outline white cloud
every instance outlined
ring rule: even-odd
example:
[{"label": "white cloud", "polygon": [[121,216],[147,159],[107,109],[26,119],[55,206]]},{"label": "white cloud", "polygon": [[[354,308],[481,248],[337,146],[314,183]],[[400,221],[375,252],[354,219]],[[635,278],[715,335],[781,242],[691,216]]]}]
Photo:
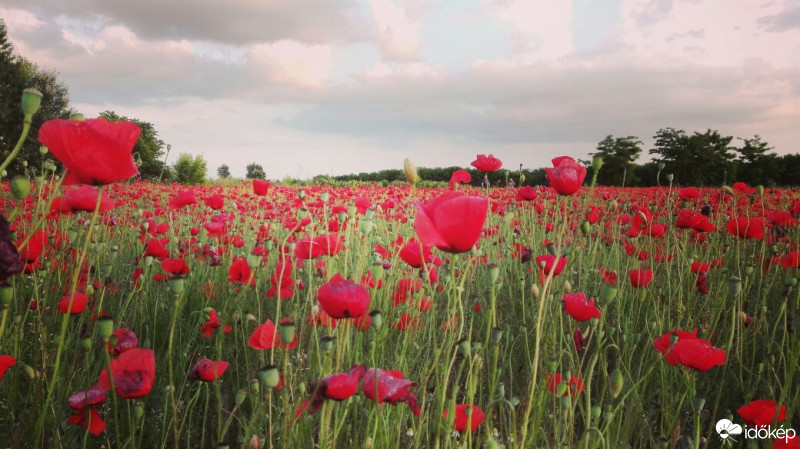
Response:
[{"label": "white cloud", "polygon": [[254,45],[248,53],[248,60],[256,67],[265,71],[267,75],[276,82],[289,84],[304,88],[321,88],[329,78],[332,64],[332,48],[328,45],[307,45],[293,41],[285,40],[274,43]]},{"label": "white cloud", "polygon": [[515,48],[513,61],[519,64],[527,65],[546,60],[555,60],[570,54],[574,49],[572,32],[570,26],[573,16],[573,2],[561,0],[489,0],[484,6],[494,18],[502,23],[510,24]]},{"label": "white cloud", "polygon": [[400,6],[392,0],[366,0],[371,9],[374,25],[377,31],[377,41],[382,54],[390,60],[402,60],[417,59],[420,47],[420,31],[421,27],[419,14],[419,10],[414,14],[415,9],[410,7],[411,5]]}]

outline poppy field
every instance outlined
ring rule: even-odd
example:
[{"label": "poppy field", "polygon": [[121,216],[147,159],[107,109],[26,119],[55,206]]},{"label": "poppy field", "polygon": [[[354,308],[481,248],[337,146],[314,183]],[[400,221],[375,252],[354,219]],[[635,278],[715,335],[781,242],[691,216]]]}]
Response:
[{"label": "poppy field", "polygon": [[[0,235],[2,317],[0,323],[0,433],[5,447],[90,448],[304,447],[335,448],[717,447],[743,443],[744,435],[722,439],[718,425],[723,418],[742,426],[782,428],[788,437],[746,441],[756,447],[799,447],[787,429],[800,429],[800,293],[798,289],[800,192],[735,185],[721,188],[664,187],[643,189],[596,187],[572,158],[556,158],[548,172],[549,185],[483,189],[460,184],[471,181],[456,171],[449,187],[417,188],[413,166],[406,164],[410,183],[293,187],[255,179],[228,186],[183,186],[131,181],[130,143],[136,131],[99,120],[46,124],[38,137],[66,167],[34,180],[18,178],[4,183]],[[500,160],[482,154],[472,164],[485,171],[499,168]],[[77,129],[86,141],[75,147],[64,144],[65,135]],[[93,138],[93,132],[123,143],[120,149]],[[92,164],[75,151],[92,146]]]}]

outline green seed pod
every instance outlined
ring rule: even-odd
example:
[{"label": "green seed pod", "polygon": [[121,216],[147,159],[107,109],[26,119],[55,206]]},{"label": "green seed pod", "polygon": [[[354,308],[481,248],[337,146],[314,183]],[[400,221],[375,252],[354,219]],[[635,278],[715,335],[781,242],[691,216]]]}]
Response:
[{"label": "green seed pod", "polygon": [[272,389],[276,387],[280,382],[280,372],[278,367],[272,365],[268,365],[259,370],[259,378],[262,385],[267,388]]},{"label": "green seed pod", "polygon": [[21,107],[27,121],[29,121],[32,117],[40,108],[43,95],[40,91],[34,88],[27,88],[23,90],[21,102]]},{"label": "green seed pod", "polygon": [[278,326],[278,330],[279,336],[282,342],[287,345],[289,344],[294,340],[296,332],[296,324],[290,320],[282,321]]},{"label": "green seed pod", "polygon": [[609,382],[609,386],[611,395],[615,399],[619,396],[624,386],[624,380],[622,372],[617,368],[612,373]]},{"label": "green seed pod", "polygon": [[20,200],[27,198],[29,194],[31,189],[31,185],[30,180],[26,177],[22,176],[18,176],[13,178],[10,182],[10,186],[12,194],[15,199]]},{"label": "green seed pod", "polygon": [[13,299],[14,295],[14,287],[8,284],[2,284],[0,287],[0,302],[5,308],[9,305]]},{"label": "green seed pod", "polygon": [[460,355],[464,357],[469,357],[471,350],[471,344],[469,340],[465,338],[463,338],[457,342],[457,347]]}]

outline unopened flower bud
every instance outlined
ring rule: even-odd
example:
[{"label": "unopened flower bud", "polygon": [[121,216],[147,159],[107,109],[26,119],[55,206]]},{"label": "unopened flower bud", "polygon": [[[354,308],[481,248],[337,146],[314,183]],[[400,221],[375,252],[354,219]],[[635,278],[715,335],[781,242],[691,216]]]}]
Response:
[{"label": "unopened flower bud", "polygon": [[83,121],[85,120],[85,116],[81,113],[72,113],[69,118],[71,120]]},{"label": "unopened flower bud", "polygon": [[403,170],[407,181],[413,186],[419,182],[419,178],[416,167],[412,163],[407,157],[404,162]]},{"label": "unopened flower bud", "polygon": [[624,386],[624,379],[621,371],[617,367],[611,374],[609,382],[609,386],[612,397],[615,399],[619,396]]},{"label": "unopened flower bud", "polygon": [[235,404],[236,406],[240,406],[245,400],[247,396],[247,391],[244,389],[239,389],[235,395]]},{"label": "unopened flower bud", "polygon": [[27,198],[30,192],[31,188],[30,180],[26,177],[22,176],[18,176],[13,178],[10,182],[10,186],[12,194],[15,199],[20,200]]},{"label": "unopened flower bud", "polygon": [[4,306],[8,306],[13,299],[14,295],[14,287],[8,284],[2,284],[0,287],[0,303]]},{"label": "unopened flower bud", "polygon": [[171,293],[175,296],[180,296],[183,292],[185,288],[184,279],[182,276],[173,276],[169,281],[169,288]]},{"label": "unopened flower bud", "polygon": [[96,322],[96,328],[98,335],[103,341],[107,341],[113,333],[114,329],[114,319],[110,316],[103,316],[98,318]]}]

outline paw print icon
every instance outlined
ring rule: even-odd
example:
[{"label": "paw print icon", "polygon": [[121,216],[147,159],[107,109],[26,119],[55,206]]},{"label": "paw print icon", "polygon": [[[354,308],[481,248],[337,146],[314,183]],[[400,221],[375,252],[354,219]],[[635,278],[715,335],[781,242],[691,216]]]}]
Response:
[{"label": "paw print icon", "polygon": [[716,424],[716,430],[719,436],[724,440],[730,438],[735,441],[732,437],[737,435],[741,435],[743,431],[742,426],[734,423],[727,419],[720,419]]}]

